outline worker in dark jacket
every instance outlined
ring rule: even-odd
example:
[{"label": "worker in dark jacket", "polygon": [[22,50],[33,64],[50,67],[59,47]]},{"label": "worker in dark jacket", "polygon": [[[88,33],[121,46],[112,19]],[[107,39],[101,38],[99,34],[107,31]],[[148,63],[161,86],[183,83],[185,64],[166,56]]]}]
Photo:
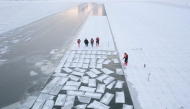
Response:
[{"label": "worker in dark jacket", "polygon": [[78,46],[79,48],[80,46],[80,44],[81,40],[79,39],[77,40]]},{"label": "worker in dark jacket", "polygon": [[85,38],[84,42],[86,46],[87,48],[88,46],[89,41],[86,39]]},{"label": "worker in dark jacket", "polygon": [[93,48],[93,45],[94,41],[92,37],[91,40],[91,44]]},{"label": "worker in dark jacket", "polygon": [[96,40],[96,46],[99,46],[99,37],[97,37]]},{"label": "worker in dark jacket", "polygon": [[124,55],[123,59],[125,59],[124,62],[124,63],[127,67],[128,59],[128,54],[124,53]]}]

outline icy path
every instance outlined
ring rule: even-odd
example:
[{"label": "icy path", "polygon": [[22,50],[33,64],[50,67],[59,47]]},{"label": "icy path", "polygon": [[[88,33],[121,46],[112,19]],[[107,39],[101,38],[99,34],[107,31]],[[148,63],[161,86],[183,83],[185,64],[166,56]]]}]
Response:
[{"label": "icy path", "polygon": [[50,15],[68,8],[72,6],[76,5],[76,3],[58,2],[59,1],[55,2],[39,1],[20,1],[13,2],[15,1],[9,2],[5,1],[1,1],[0,4],[0,16],[1,14],[0,21],[0,34],[1,34],[19,27],[28,24],[45,17]]},{"label": "icy path", "polygon": [[[125,72],[126,78],[132,85],[130,88],[135,109],[182,109],[190,109],[190,72],[189,74],[190,68],[190,50],[189,46],[190,42],[190,15],[190,10],[169,5],[163,5],[151,3],[135,2],[124,2],[122,3],[106,3],[105,6],[107,14],[112,31],[115,38],[116,45],[121,59],[122,61],[123,53],[125,52],[129,54],[129,63],[124,72]],[[135,101],[136,98],[139,101]],[[146,65],[144,68],[144,63]]]},{"label": "icy path", "polygon": [[[73,45],[71,49],[72,50],[115,50],[115,49],[112,37],[110,30],[110,28],[108,22],[107,17],[103,17],[93,16],[88,18],[79,34],[75,41],[74,40]],[[94,40],[94,46],[93,48],[89,42],[89,47],[85,47],[84,41],[86,37],[90,43],[90,39],[93,38]],[[96,37],[99,37],[100,39],[100,46],[98,47],[96,47]],[[77,40],[79,39],[81,40],[81,44],[80,48],[78,47]]]}]

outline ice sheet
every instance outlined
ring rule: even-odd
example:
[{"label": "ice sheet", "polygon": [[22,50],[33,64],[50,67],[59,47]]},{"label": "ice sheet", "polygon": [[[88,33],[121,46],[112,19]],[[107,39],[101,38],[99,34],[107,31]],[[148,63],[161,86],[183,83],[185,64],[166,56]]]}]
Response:
[{"label": "ice sheet", "polygon": [[65,102],[66,96],[65,94],[59,94],[56,100],[55,105],[56,106],[63,106]]},{"label": "ice sheet", "polygon": [[100,101],[100,102],[105,104],[108,105],[114,96],[115,95],[107,92],[106,93],[102,98]]},{"label": "ice sheet", "polygon": [[98,84],[96,92],[100,93],[104,93],[105,91],[105,84]]}]

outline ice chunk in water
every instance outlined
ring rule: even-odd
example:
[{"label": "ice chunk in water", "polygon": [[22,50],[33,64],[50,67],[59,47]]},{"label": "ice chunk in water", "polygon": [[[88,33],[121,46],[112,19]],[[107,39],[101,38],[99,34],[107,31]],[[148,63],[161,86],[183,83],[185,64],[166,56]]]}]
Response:
[{"label": "ice chunk in water", "polygon": [[80,77],[79,77],[72,75],[67,76],[72,80],[76,81],[80,80]]},{"label": "ice chunk in water", "polygon": [[121,92],[116,92],[115,102],[118,103],[125,103],[125,96],[123,91]]},{"label": "ice chunk in water", "polygon": [[109,109],[110,107],[95,100],[94,101],[86,107],[88,107],[88,108],[101,109]]},{"label": "ice chunk in water", "polygon": [[67,81],[66,85],[71,85],[80,86],[81,84],[81,82],[68,81]]},{"label": "ice chunk in water", "polygon": [[96,62],[100,64],[103,63],[104,59],[100,59]]},{"label": "ice chunk in water", "polygon": [[45,93],[49,93],[54,86],[54,84],[47,84],[43,90],[40,92]]},{"label": "ice chunk in water", "polygon": [[115,79],[114,77],[110,76],[104,80],[104,83],[107,85]]},{"label": "ice chunk in water", "polygon": [[116,74],[120,75],[124,75],[122,69],[116,68]]},{"label": "ice chunk in water", "polygon": [[56,95],[58,94],[62,87],[63,86],[54,86],[54,87],[49,94]]},{"label": "ice chunk in water", "polygon": [[124,81],[118,80],[115,86],[115,88],[122,88],[123,86]]},{"label": "ice chunk in water", "polygon": [[37,99],[32,108],[33,109],[41,109],[45,102],[45,100],[39,99]]},{"label": "ice chunk in water", "polygon": [[118,59],[113,59],[111,60],[115,63],[119,63]]},{"label": "ice chunk in water", "polygon": [[65,94],[59,94],[56,100],[55,105],[56,106],[63,106],[65,102],[66,96]]},{"label": "ice chunk in water", "polygon": [[96,88],[87,87],[85,86],[81,86],[79,90],[89,92],[95,92]]},{"label": "ice chunk in water", "polygon": [[61,85],[61,86],[65,84],[68,80],[69,78],[67,76],[66,78],[62,78],[57,84],[57,85]]},{"label": "ice chunk in water", "polygon": [[112,89],[113,85],[117,82],[115,81],[112,82],[105,88]]},{"label": "ice chunk in water", "polygon": [[84,91],[67,91],[67,95],[79,96],[83,96],[84,95]]},{"label": "ice chunk in water", "polygon": [[133,106],[125,104],[123,104],[123,108],[121,109],[133,109]]},{"label": "ice chunk in water", "polygon": [[104,69],[99,69],[106,74],[110,74],[115,72],[106,68],[102,68]]},{"label": "ice chunk in water", "polygon": [[96,92],[103,93],[104,93],[105,89],[105,84],[98,84]]},{"label": "ice chunk in water", "polygon": [[73,107],[75,99],[75,96],[67,96],[66,100],[65,101],[64,107]]},{"label": "ice chunk in water", "polygon": [[44,105],[42,109],[52,109],[54,104],[54,101],[52,100],[47,100]]},{"label": "ice chunk in water", "polygon": [[102,69],[100,68],[102,68],[102,64],[97,64],[96,68]]},{"label": "ice chunk in water", "polygon": [[79,76],[83,76],[85,74],[82,72],[77,72],[75,71],[71,73],[71,74]]},{"label": "ice chunk in water", "polygon": [[87,74],[92,78],[96,77],[98,76],[94,73],[90,71],[85,73]]},{"label": "ice chunk in water", "polygon": [[74,107],[77,109],[86,109],[87,104],[81,104]]},{"label": "ice chunk in water", "polygon": [[98,93],[86,92],[83,96],[89,97],[97,99],[100,99],[102,95],[103,94]]},{"label": "ice chunk in water", "polygon": [[74,70],[71,69],[69,68],[62,68],[65,72],[70,73]]},{"label": "ice chunk in water", "polygon": [[104,82],[102,81],[110,75],[104,74],[103,74],[98,77],[96,79],[102,82]]},{"label": "ice chunk in water", "polygon": [[66,85],[64,86],[63,86],[62,90],[78,90],[78,87],[80,86],[69,85],[71,86]]},{"label": "ice chunk in water", "polygon": [[96,69],[90,69],[93,73],[98,74],[102,73]]},{"label": "ice chunk in water", "polygon": [[112,60],[107,60],[103,62],[103,64],[107,64],[106,65],[110,63],[111,61]]},{"label": "ice chunk in water", "polygon": [[89,79],[89,83],[88,86],[91,87],[96,87],[96,79]]},{"label": "ice chunk in water", "polygon": [[41,93],[38,98],[39,99],[48,100],[49,99],[53,99],[55,96],[48,94]]},{"label": "ice chunk in water", "polygon": [[107,92],[106,93],[102,98],[100,101],[100,102],[105,104],[108,105],[114,96],[115,95]]},{"label": "ice chunk in water", "polygon": [[78,100],[82,103],[89,103],[91,99],[90,97],[86,97],[78,96]]}]

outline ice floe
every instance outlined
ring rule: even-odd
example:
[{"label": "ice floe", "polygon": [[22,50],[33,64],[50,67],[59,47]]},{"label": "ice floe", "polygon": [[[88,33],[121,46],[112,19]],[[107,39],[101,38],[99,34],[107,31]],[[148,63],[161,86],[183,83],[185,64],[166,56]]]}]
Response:
[{"label": "ice floe", "polygon": [[45,100],[39,99],[37,99],[34,104],[32,108],[33,109],[41,109],[43,106],[45,102]]},{"label": "ice floe", "polygon": [[107,92],[106,93],[102,98],[100,101],[100,102],[105,104],[108,105],[114,96],[115,95]]},{"label": "ice floe", "polygon": [[86,107],[88,107],[88,108],[101,109],[109,109],[110,107],[95,100],[94,101]]},{"label": "ice floe", "polygon": [[115,88],[123,88],[124,81],[118,80],[115,86]]},{"label": "ice floe", "polygon": [[104,74],[103,74],[98,77],[96,79],[102,82],[104,82],[102,81],[110,75]]},{"label": "ice floe", "polygon": [[95,69],[90,69],[93,73],[97,74],[101,74],[101,72],[99,70]]},{"label": "ice floe", "polygon": [[54,101],[52,100],[47,100],[44,105],[42,109],[52,109],[54,105]]},{"label": "ice floe", "polygon": [[89,76],[83,76],[81,80],[82,83],[87,84],[88,84],[89,80]]},{"label": "ice floe", "polygon": [[78,100],[82,103],[89,103],[91,99],[92,98],[88,97],[78,96]]},{"label": "ice floe", "polygon": [[64,86],[63,86],[62,90],[78,90],[78,87],[80,86],[70,85],[66,85]]},{"label": "ice floe", "polygon": [[87,92],[82,96],[84,96],[96,99],[100,99],[102,95],[103,94],[97,93]]},{"label": "ice floe", "polygon": [[116,82],[117,81],[115,81],[111,82],[108,86],[107,84],[106,88],[111,89],[112,89],[112,88]]},{"label": "ice floe", "polygon": [[63,86],[59,86],[55,85],[53,89],[51,90],[49,94],[53,95],[57,95],[61,89],[62,87]]},{"label": "ice floe", "polygon": [[73,107],[75,100],[75,96],[70,96],[72,95],[68,96],[67,95],[65,102],[64,107]]},{"label": "ice floe", "polygon": [[83,96],[84,95],[84,91],[67,91],[68,96],[69,95],[78,96]]},{"label": "ice floe", "polygon": [[76,81],[80,80],[80,77],[72,75],[67,76],[72,80]]},{"label": "ice floe", "polygon": [[91,87],[96,87],[96,79],[89,79],[89,81],[88,86]]},{"label": "ice floe", "polygon": [[110,74],[115,72],[106,68],[101,68],[103,69],[99,69],[106,74]]},{"label": "ice floe", "polygon": [[92,78],[94,78],[98,76],[94,73],[90,71],[88,72],[84,72],[87,74]]},{"label": "ice floe", "polygon": [[95,92],[96,88],[89,87],[83,86],[82,85],[79,89],[79,90],[89,92]]},{"label": "ice floe", "polygon": [[100,93],[104,93],[105,91],[105,84],[98,84],[96,92]]},{"label": "ice floe", "polygon": [[67,95],[65,94],[59,94],[56,100],[55,105],[56,106],[63,106],[65,104],[65,100]]},{"label": "ice floe", "polygon": [[118,103],[125,103],[125,96],[123,91],[121,92],[116,92],[115,102]]}]

